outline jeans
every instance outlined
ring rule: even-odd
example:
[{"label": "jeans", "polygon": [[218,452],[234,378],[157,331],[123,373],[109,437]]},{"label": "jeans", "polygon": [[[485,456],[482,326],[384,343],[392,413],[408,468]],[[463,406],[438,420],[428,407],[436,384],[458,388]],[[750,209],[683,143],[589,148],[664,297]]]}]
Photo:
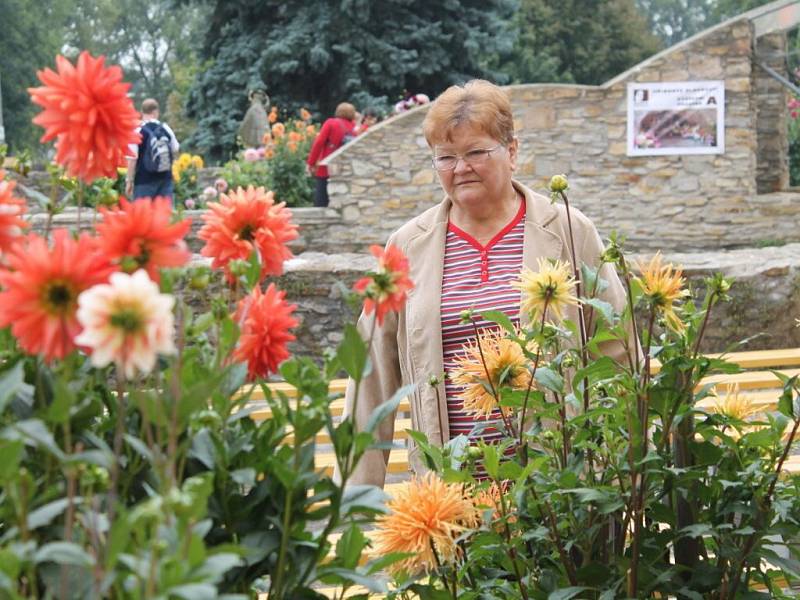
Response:
[{"label": "jeans", "polygon": [[329,199],[327,189],[328,178],[316,176],[316,185],[314,195],[314,207],[327,207],[329,203]]},{"label": "jeans", "polygon": [[134,199],[144,198],[145,197],[154,198],[158,196],[166,197],[173,201],[174,186],[172,177],[171,176],[162,180],[144,183],[135,183],[133,195]]}]

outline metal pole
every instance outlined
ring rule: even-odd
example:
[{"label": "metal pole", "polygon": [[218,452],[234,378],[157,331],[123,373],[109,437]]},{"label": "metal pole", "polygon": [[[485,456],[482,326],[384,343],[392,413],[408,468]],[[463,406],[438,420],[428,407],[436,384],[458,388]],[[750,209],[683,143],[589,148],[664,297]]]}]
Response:
[{"label": "metal pole", "polygon": [[768,74],[779,82],[785,87],[792,91],[796,96],[800,96],[800,88],[787,79],[782,75],[761,61],[757,61],[756,64],[766,71]]}]

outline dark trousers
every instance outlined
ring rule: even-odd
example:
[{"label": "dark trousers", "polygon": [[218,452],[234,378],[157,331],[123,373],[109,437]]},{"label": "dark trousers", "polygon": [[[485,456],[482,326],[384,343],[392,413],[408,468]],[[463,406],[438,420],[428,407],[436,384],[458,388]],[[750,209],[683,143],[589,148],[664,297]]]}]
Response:
[{"label": "dark trousers", "polygon": [[135,183],[133,197],[137,199],[145,197],[154,198],[158,196],[168,197],[171,201],[173,199],[174,187],[172,176],[170,172],[169,177],[151,182],[143,183]]},{"label": "dark trousers", "polygon": [[327,207],[329,203],[329,198],[327,189],[328,177],[323,177],[315,176],[316,182],[314,197],[314,207]]}]

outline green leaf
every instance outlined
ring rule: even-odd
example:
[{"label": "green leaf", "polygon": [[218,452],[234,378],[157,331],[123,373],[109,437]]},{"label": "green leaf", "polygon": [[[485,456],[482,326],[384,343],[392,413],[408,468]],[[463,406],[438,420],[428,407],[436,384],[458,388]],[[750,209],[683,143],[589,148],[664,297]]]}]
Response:
[{"label": "green leaf", "polygon": [[489,477],[496,480],[499,476],[499,454],[496,446],[489,444],[482,444],[484,467]]},{"label": "green leaf", "polygon": [[494,322],[501,326],[504,330],[513,335],[516,336],[516,330],[510,318],[502,311],[493,310],[480,313],[480,316],[487,321]]},{"label": "green leaf", "polygon": [[340,508],[340,513],[343,517],[348,515],[353,512],[369,511],[371,512],[386,513],[387,511],[385,504],[389,497],[381,488],[371,485],[347,485],[343,493]]},{"label": "green leaf", "polygon": [[363,549],[367,543],[367,538],[355,523],[351,523],[336,543],[336,557],[341,560],[341,566],[347,569],[353,569],[358,565]]},{"label": "green leaf", "polygon": [[553,592],[548,595],[548,600],[569,600],[575,597],[579,594],[586,590],[591,589],[586,587],[574,587],[561,588]]},{"label": "green leaf", "polygon": [[85,550],[75,543],[59,541],[46,544],[39,548],[34,555],[34,560],[37,564],[45,562],[52,562],[62,565],[69,565],[83,567],[91,567],[95,564],[92,556],[88,554]]},{"label": "green leaf", "polygon": [[368,352],[367,343],[362,339],[360,334],[355,326],[348,323],[345,327],[343,340],[339,345],[337,349],[337,356],[342,366],[351,378],[359,382],[363,377],[367,375]]},{"label": "green leaf", "polygon": [[5,431],[4,436],[13,439],[22,439],[27,442],[31,442],[38,446],[47,450],[59,459],[64,460],[65,456],[61,449],[57,445],[51,432],[41,420],[37,419],[27,419],[10,425]]},{"label": "green leaf", "polygon": [[615,316],[613,306],[609,303],[597,298],[591,298],[593,299],[584,300],[584,304],[589,305],[597,311],[609,325],[613,325],[615,321]]},{"label": "green leaf", "polygon": [[0,438],[0,481],[11,479],[18,473],[19,465],[23,453],[24,445],[23,440],[11,440]]},{"label": "green leaf", "polygon": [[25,383],[24,378],[24,362],[20,360],[9,369],[3,372],[0,376],[0,414],[4,411],[6,406],[15,396],[19,392],[25,390],[31,391],[33,387]]},{"label": "green leaf", "polygon": [[175,586],[168,589],[168,597],[172,596],[176,596],[185,600],[216,600],[218,597],[216,586],[208,583],[188,583]]},{"label": "green leaf", "polygon": [[391,398],[374,409],[368,420],[365,429],[368,432],[373,433],[380,423],[395,412],[401,401],[411,394],[416,388],[416,384],[409,384],[398,389]]},{"label": "green leaf", "polygon": [[256,469],[249,467],[234,470],[230,472],[231,479],[236,483],[242,486],[251,487],[255,484],[256,478]]},{"label": "green leaf", "polygon": [[536,381],[544,387],[559,394],[563,394],[564,388],[564,380],[557,372],[547,367],[540,366],[537,369],[535,376]]},{"label": "green leaf", "polygon": [[374,593],[385,594],[387,590],[385,583],[381,580],[360,573],[350,569],[332,567],[324,569],[324,573],[338,576],[357,585],[361,585]]},{"label": "green leaf", "polygon": [[[64,512],[69,504],[69,498],[61,498],[42,506],[30,512],[27,519],[27,527],[31,530],[50,524],[55,518]],[[81,504],[83,500],[80,496],[73,499],[73,504],[77,506]]]}]

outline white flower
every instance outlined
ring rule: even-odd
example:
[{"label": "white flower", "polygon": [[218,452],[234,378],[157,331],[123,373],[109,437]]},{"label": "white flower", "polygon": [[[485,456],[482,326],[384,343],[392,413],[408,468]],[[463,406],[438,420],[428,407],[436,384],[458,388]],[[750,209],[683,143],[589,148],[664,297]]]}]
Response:
[{"label": "white flower", "polygon": [[113,362],[128,380],[132,379],[137,369],[143,374],[149,373],[155,365],[157,354],[173,354],[175,350],[174,341],[173,296],[160,293],[158,285],[150,279],[146,271],[140,269],[132,275],[120,272],[110,275],[110,283],[97,285],[81,293],[78,299],[77,317],[84,330],[74,339],[77,344],[91,349],[91,363],[97,367],[103,367]]}]

